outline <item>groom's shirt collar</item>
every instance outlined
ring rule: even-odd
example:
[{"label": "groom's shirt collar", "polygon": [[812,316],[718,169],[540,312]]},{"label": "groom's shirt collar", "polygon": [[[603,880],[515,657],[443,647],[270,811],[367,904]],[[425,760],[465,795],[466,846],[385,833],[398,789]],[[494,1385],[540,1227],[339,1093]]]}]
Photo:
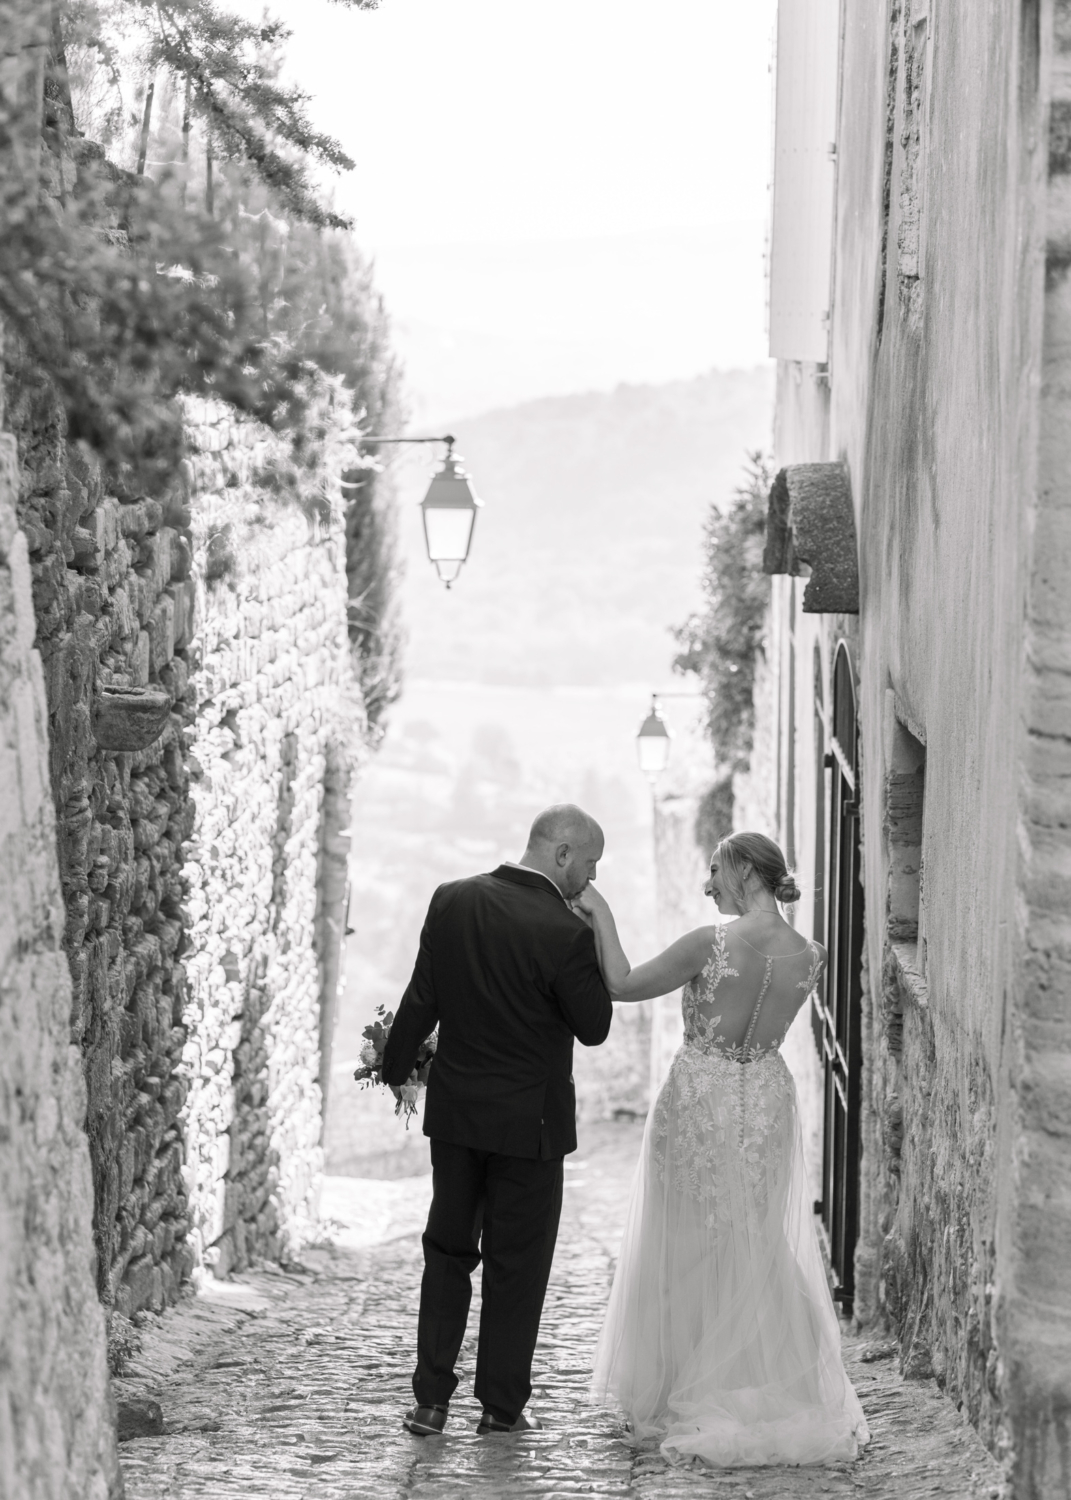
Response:
[{"label": "groom's shirt collar", "polygon": [[[509,871],[518,871],[542,883],[560,899],[563,903],[565,899],[557,885],[546,875],[542,872],[513,861],[503,861],[494,873]],[[522,883],[529,884],[527,880]]]}]

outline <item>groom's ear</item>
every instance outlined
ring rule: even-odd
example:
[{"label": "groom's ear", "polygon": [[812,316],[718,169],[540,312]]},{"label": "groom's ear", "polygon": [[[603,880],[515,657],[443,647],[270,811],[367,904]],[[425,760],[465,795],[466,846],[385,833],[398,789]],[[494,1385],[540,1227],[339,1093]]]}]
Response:
[{"label": "groom's ear", "polygon": [[564,867],[568,862],[570,851],[570,846],[566,843],[562,843],[557,846],[555,850],[555,860],[558,865]]}]

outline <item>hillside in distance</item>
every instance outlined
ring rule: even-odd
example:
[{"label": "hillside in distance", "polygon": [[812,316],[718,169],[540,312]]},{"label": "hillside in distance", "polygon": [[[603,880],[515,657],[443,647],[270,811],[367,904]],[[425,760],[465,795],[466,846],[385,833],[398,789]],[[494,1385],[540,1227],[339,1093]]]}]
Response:
[{"label": "hillside in distance", "polygon": [[426,488],[428,468],[409,459],[397,464],[406,573],[402,601],[409,638],[406,673],[413,678],[520,685],[587,685],[667,680],[674,647],[669,632],[698,602],[703,521],[712,502],[725,505],[740,480],[748,451],[771,446],[773,367],[711,374],[655,386],[623,385],[611,392],[540,399],[449,424],[484,507],[479,513],[470,560],[448,594],[425,561],[417,502]]}]

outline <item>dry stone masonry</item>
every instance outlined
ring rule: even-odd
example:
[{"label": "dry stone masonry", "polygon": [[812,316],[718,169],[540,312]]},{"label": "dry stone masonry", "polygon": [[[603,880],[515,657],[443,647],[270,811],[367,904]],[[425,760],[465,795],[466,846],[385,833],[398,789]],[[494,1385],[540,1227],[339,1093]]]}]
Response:
[{"label": "dry stone masonry", "polygon": [[186,1186],[194,1205],[194,1253],[220,1275],[258,1255],[292,1257],[313,1226],[322,1160],[321,1005],[329,1011],[338,982],[339,906],[345,891],[336,867],[345,864],[345,739],[362,726],[349,672],[344,541],[337,507],[332,526],[292,508],[268,505],[253,476],[283,458],[280,443],[250,423],[235,423],[223,407],[191,402],[196,504],[193,545],[205,593],[190,685],[199,702],[191,740],[197,811],[186,871],[189,882],[188,1037],[181,1069],[191,1088],[184,1117],[187,1142]]},{"label": "dry stone masonry", "polygon": [[48,728],[44,673],[35,640],[31,569],[25,535],[18,529],[15,507],[18,479],[16,445],[10,434],[0,434],[0,889],[0,1204],[0,1492],[29,1500],[71,1493],[94,1500],[121,1493],[110,1405],[103,1315],[95,1293],[91,1234],[93,1191],[84,1125],[86,1096],[81,1054],[69,1040],[72,987],[62,948],[64,912],[55,852],[56,829],[48,782]]},{"label": "dry stone masonry", "polygon": [[26,545],[48,708],[51,782],[66,919],[64,941],[73,984],[68,1027],[82,1058],[93,1190],[98,1292],[106,1307],[129,1317],[168,1304],[198,1266],[223,1274],[255,1255],[291,1257],[314,1224],[321,1159],[321,1076],[329,1046],[345,907],[349,771],[367,725],[350,666],[342,476],[360,468],[343,393],[326,388],[315,420],[326,435],[314,474],[294,475],[286,443],[220,405],[191,400],[187,409],[189,456],[163,500],[108,489],[98,468],[69,446],[53,403],[24,386],[14,395],[9,418],[18,438],[18,518]]},{"label": "dry stone masonry", "polygon": [[194,588],[190,574],[189,510],[178,491],[167,506],[155,500],[106,493],[99,470],[68,449],[55,407],[22,387],[11,407],[11,421],[20,439],[19,519],[30,553],[38,645],[43,661],[49,713],[50,777],[57,817],[60,870],[67,915],[65,942],[72,977],[71,1040],[82,1052],[87,1092],[86,1122],[93,1169],[98,1288],[105,1302],[128,1314],[145,1305],[159,1309],[193,1268],[178,1121],[186,1087],[176,1071],[185,1040],[182,846],[193,828],[183,726],[192,711],[186,699],[186,653],[193,625]]}]

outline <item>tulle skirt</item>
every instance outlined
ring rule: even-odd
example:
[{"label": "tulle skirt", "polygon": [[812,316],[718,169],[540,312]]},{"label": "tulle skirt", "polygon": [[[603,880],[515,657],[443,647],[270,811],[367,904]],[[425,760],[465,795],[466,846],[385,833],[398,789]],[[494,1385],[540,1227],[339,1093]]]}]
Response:
[{"label": "tulle skirt", "polygon": [[619,1261],[597,1352],[593,1388],[597,1400],[615,1396],[630,1419],[634,1441],[658,1437],[663,1454],[672,1462],[688,1462],[694,1455],[716,1466],[820,1463],[855,1458],[869,1434],[860,1404],[842,1365],[839,1329],[809,1203],[794,1081],[779,1052],[743,1064],[718,1053],[704,1053],[686,1043],[679,1051],[646,1125]]}]

